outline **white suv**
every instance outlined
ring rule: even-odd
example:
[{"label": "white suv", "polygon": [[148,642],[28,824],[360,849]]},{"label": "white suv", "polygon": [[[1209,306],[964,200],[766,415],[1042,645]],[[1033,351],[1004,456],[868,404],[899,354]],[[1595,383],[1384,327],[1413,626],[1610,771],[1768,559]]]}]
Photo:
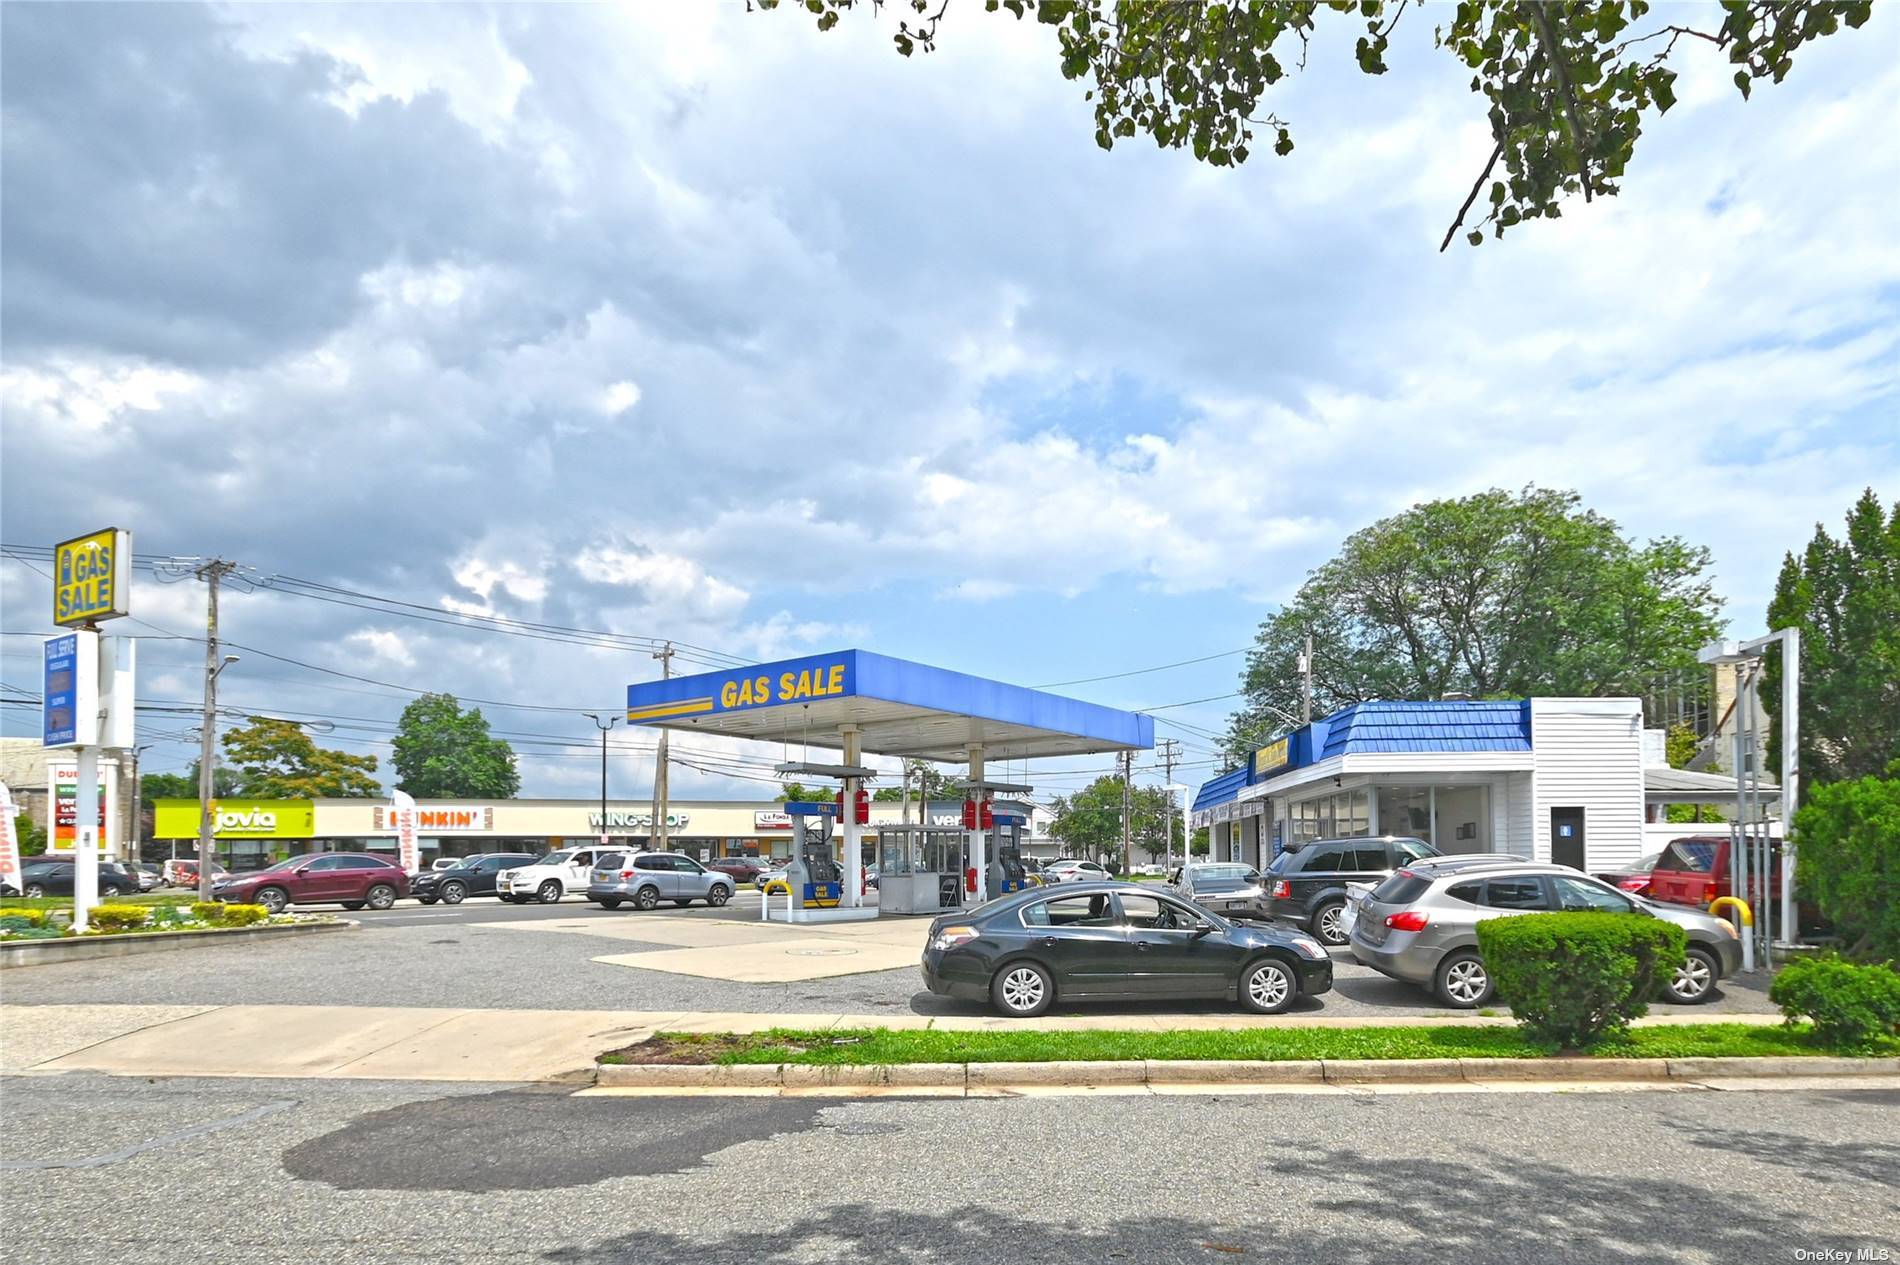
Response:
[{"label": "white suv", "polygon": [[553,904],[567,894],[586,895],[590,873],[598,858],[626,849],[585,847],[573,849],[564,849],[546,854],[529,865],[503,871],[497,878],[496,892],[502,900],[518,904],[534,900]]}]

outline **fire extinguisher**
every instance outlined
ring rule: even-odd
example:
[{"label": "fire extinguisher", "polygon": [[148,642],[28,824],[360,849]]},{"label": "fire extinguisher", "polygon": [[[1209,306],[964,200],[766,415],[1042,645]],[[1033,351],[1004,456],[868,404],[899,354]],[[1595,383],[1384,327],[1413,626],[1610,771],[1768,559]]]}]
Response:
[{"label": "fire extinguisher", "polygon": [[976,802],[971,799],[966,799],[962,806],[962,826],[966,829],[977,829],[978,813]]},{"label": "fire extinguisher", "polygon": [[979,802],[979,814],[978,825],[980,829],[988,830],[993,827],[993,819],[991,801],[987,797]]},{"label": "fire extinguisher", "polygon": [[844,800],[843,791],[841,790],[834,795],[834,803],[836,807],[838,820],[841,824],[844,820]]},{"label": "fire extinguisher", "polygon": [[870,796],[868,790],[861,788],[856,791],[854,798],[854,815],[856,824],[864,825],[868,824],[870,816]]},{"label": "fire extinguisher", "polygon": [[977,871],[975,867],[968,867],[965,874],[966,891],[971,894],[975,893],[977,889]]}]

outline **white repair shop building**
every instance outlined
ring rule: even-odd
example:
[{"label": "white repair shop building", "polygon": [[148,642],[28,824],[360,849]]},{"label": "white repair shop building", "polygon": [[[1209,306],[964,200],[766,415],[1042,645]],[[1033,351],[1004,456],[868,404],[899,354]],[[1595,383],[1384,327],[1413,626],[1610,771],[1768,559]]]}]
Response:
[{"label": "white repair shop building", "polygon": [[1264,867],[1288,841],[1383,835],[1420,837],[1446,853],[1507,852],[1590,871],[1632,863],[1645,851],[1646,749],[1642,705],[1637,698],[1545,698],[1519,700],[1369,701],[1307,724],[1255,752],[1248,764],[1204,783],[1193,805],[1193,823],[1210,829],[1211,855]]}]

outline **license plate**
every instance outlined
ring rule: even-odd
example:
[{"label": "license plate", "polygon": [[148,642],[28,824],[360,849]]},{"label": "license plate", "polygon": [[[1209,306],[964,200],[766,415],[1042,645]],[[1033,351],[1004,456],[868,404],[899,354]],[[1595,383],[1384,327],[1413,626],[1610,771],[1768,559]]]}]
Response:
[{"label": "license plate", "polygon": [[1356,923],[1357,907],[1349,901],[1342,912],[1341,921],[1341,927],[1344,934],[1350,936]]}]

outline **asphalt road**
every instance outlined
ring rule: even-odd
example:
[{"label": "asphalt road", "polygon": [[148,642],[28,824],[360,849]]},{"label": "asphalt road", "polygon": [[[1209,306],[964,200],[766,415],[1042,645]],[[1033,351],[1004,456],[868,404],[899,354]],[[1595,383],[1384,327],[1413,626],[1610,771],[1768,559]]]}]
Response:
[{"label": "asphalt road", "polygon": [[[351,913],[361,929],[332,935],[226,945],[130,959],[63,963],[10,971],[5,982],[8,1003],[293,1004],[390,1004],[457,1007],[926,1014],[979,1014],[983,1008],[923,993],[914,967],[791,984],[748,984],[678,975],[592,961],[597,956],[634,953],[673,946],[585,935],[501,929],[488,923],[587,918],[624,928],[631,919],[757,919],[757,892],[741,892],[726,909],[604,910],[577,898],[550,905],[512,905],[481,897],[453,906],[403,903],[390,910]],[[1335,952],[1335,991],[1300,1003],[1298,1013],[1340,1016],[1430,1016],[1446,1014],[1424,992],[1360,966],[1341,950]],[[1764,976],[1727,981],[1720,996],[1703,1007],[1654,1006],[1653,1013],[1771,1012]],[[1230,1008],[1221,1003],[1191,1002],[1177,1005],[1178,1013],[1223,1013]],[[1149,1005],[1094,1006],[1084,1013],[1156,1013]]]},{"label": "asphalt road", "polygon": [[180,1262],[547,1262],[562,1265],[758,1262],[1060,1263],[1273,1261],[1316,1262],[1780,1262],[1812,1249],[1900,1251],[1900,1093],[1886,1091],[1205,1097],[1090,1096],[983,1100],[574,1097],[554,1090],[351,1082],[121,1081],[68,1076],[6,1078],[0,1190],[6,1257],[20,1265],[176,1265]]}]

